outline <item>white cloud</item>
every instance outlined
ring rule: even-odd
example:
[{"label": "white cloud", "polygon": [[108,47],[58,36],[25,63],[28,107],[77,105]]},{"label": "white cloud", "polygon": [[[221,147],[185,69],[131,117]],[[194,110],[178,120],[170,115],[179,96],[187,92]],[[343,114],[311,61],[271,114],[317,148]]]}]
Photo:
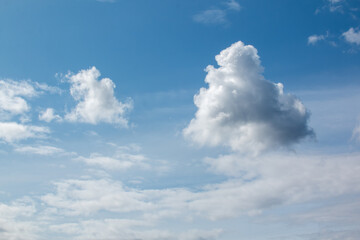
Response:
[{"label": "white cloud", "polygon": [[[106,211],[118,213],[139,213],[145,219],[152,221],[165,218],[186,219],[190,217],[201,216],[212,220],[235,217],[246,214],[250,215],[259,214],[264,210],[277,206],[302,203],[322,199],[330,199],[334,197],[360,193],[360,177],[358,173],[360,169],[360,165],[358,160],[360,155],[355,154],[332,156],[306,156],[277,155],[264,158],[258,158],[250,160],[240,159],[238,155],[227,156],[233,161],[225,163],[226,167],[218,165],[223,161],[223,156],[218,159],[208,160],[214,169],[236,177],[222,183],[209,185],[195,191],[182,188],[154,189],[139,189],[126,187],[120,182],[104,179],[66,180],[56,183],[56,193],[49,193],[41,198],[49,207],[56,208],[59,214],[72,215],[87,215],[102,211]],[[239,174],[234,174],[235,170]]]},{"label": "white cloud", "polygon": [[70,215],[89,215],[101,210],[105,210],[115,212],[127,212],[144,210],[149,208],[152,204],[144,202],[145,195],[139,191],[131,191],[124,189],[122,183],[113,181],[106,179],[102,179],[98,180],[68,180],[56,183],[57,189],[57,194],[48,194],[42,197],[43,201],[50,206],[65,210],[63,214]]},{"label": "white cloud", "polygon": [[222,8],[218,8],[208,9],[201,12],[195,15],[194,14],[193,20],[196,22],[206,24],[224,24],[228,22],[227,17],[229,11],[238,11],[242,10],[240,5],[237,1],[233,0],[229,0],[229,1],[223,3],[228,7],[223,9]]},{"label": "white cloud", "polygon": [[1,139],[7,142],[13,142],[25,139],[31,138],[35,138],[44,137],[45,135],[46,134],[50,132],[48,128],[39,126],[27,125],[20,124],[15,122],[0,122],[0,139]]},{"label": "white cloud", "polygon": [[48,108],[44,111],[40,112],[39,116],[39,120],[45,121],[46,122],[50,122],[54,120],[58,121],[62,121],[62,119],[59,115],[55,114],[55,110],[52,108]]},{"label": "white cloud", "polygon": [[41,229],[31,220],[25,218],[29,218],[33,217],[36,212],[35,206],[31,200],[25,198],[13,202],[9,204],[0,203],[0,240],[34,240],[38,239],[38,233]]},{"label": "white cloud", "polygon": [[201,88],[199,93],[194,98],[194,102],[198,109],[195,117],[183,131],[185,137],[201,145],[217,146],[222,145],[229,146],[232,150],[256,154],[264,150],[281,147],[286,147],[314,133],[308,126],[309,113],[300,100],[293,95],[283,93],[283,84],[276,84],[266,80],[261,74],[263,69],[256,49],[250,45],[245,45],[241,42],[237,42],[216,56],[216,60],[220,67],[209,66],[206,68],[207,74],[205,81],[209,86],[208,88]]},{"label": "white cloud", "polygon": [[27,103],[24,97],[28,97],[28,98],[36,96],[38,94],[34,87],[27,81],[15,81],[9,79],[5,80],[0,80],[0,114],[2,115],[7,113],[13,115],[22,114],[29,111],[30,107]]},{"label": "white cloud", "polygon": [[16,152],[18,152],[26,154],[33,154],[42,155],[46,155],[48,156],[65,152],[63,149],[51,146],[16,146],[15,149]]},{"label": "white cloud", "polygon": [[100,154],[91,154],[91,156],[87,158],[85,157],[79,157],[74,160],[85,162],[83,163],[85,163],[90,166],[94,166],[103,168],[107,170],[125,170],[132,167],[136,165],[139,166],[147,166],[144,162],[146,159],[146,157],[140,154],[123,154],[122,156],[112,157],[103,156]]},{"label": "white cloud", "polygon": [[44,91],[54,93],[61,91],[58,88],[49,86],[46,84],[41,84],[37,82],[27,81],[16,81],[9,79],[0,80],[0,118],[8,119],[15,115],[20,115],[25,113],[29,111],[30,107],[25,99],[30,98],[36,97]]},{"label": "white cloud", "polygon": [[314,45],[318,42],[325,39],[327,37],[324,35],[312,35],[308,37],[308,44]]},{"label": "white cloud", "polygon": [[55,232],[62,233],[66,233],[74,237],[71,239],[82,240],[117,239],[124,239],[159,240],[201,240],[205,239],[209,240],[217,238],[222,231],[218,229],[208,231],[194,230],[186,231],[179,233],[171,232],[167,230],[160,230],[152,228],[148,229],[145,227],[151,227],[153,223],[140,220],[118,219],[108,219],[98,220],[91,220],[81,221],[77,223],[70,223],[51,226],[51,229]]},{"label": "white cloud", "polygon": [[194,21],[201,23],[208,24],[219,24],[227,22],[226,17],[226,12],[225,10],[217,9],[208,9],[210,10],[206,10],[198,14],[197,14],[193,17]]},{"label": "white cloud", "polygon": [[350,29],[342,34],[342,35],[345,39],[347,42],[352,43],[358,45],[360,45],[360,31],[358,30],[353,29],[355,28],[350,28]]},{"label": "white cloud", "polygon": [[237,1],[233,0],[228,0],[230,1],[226,2],[227,5],[230,10],[234,10],[237,11],[241,10],[241,6],[240,5]]},{"label": "white cloud", "polygon": [[74,99],[78,102],[75,108],[65,116],[65,119],[72,122],[81,122],[95,124],[102,122],[118,124],[118,125],[126,127],[128,123],[127,119],[123,115],[133,107],[131,101],[124,103],[117,100],[114,95],[114,91],[115,85],[111,79],[105,78],[98,80],[100,73],[95,67],[91,68],[86,70],[82,70],[76,74],[71,74],[67,76],[71,84],[70,92]]}]

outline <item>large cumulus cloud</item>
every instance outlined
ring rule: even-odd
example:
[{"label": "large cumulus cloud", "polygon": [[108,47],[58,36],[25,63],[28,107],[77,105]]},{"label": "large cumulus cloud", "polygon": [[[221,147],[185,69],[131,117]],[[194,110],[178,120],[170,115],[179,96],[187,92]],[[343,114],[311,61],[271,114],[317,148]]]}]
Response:
[{"label": "large cumulus cloud", "polygon": [[263,69],[256,49],[239,41],[221,52],[216,58],[219,68],[210,65],[206,68],[207,74],[205,81],[209,86],[205,88],[201,88],[199,92],[194,98],[194,102],[198,109],[194,118],[183,132],[186,137],[199,144],[212,146],[225,145],[236,151],[257,153],[264,150],[290,145],[297,142],[305,137],[313,135],[313,131],[308,126],[309,113],[305,107],[298,98],[290,94],[285,94],[281,83],[273,83],[265,79],[262,75]]}]

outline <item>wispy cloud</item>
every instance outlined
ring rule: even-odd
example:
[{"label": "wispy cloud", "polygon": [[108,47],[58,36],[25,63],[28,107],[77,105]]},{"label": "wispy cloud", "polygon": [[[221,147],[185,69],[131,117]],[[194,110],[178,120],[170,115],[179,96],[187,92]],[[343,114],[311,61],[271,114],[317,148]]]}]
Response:
[{"label": "wispy cloud", "polygon": [[26,154],[30,154],[43,155],[47,156],[64,153],[66,152],[62,149],[57,147],[44,145],[40,145],[36,146],[16,146],[14,151]]},{"label": "wispy cloud", "polygon": [[318,43],[318,42],[326,39],[327,37],[327,35],[317,35],[315,34],[308,37],[308,44],[310,45],[314,45]]},{"label": "wispy cloud", "polygon": [[205,24],[224,24],[228,22],[227,16],[230,10],[231,11],[239,11],[241,10],[241,6],[238,2],[234,0],[231,0],[226,2],[223,4],[227,7],[208,9],[203,11],[193,16],[194,21],[197,22]]}]

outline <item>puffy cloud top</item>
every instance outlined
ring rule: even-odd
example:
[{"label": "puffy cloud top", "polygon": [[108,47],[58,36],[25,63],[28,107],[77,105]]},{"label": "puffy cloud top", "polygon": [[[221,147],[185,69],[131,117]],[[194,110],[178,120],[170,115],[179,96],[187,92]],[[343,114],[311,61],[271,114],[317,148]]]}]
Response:
[{"label": "puffy cloud top", "polygon": [[213,146],[222,145],[229,146],[232,150],[256,154],[264,150],[290,145],[307,136],[313,135],[313,131],[308,126],[309,113],[299,99],[290,94],[285,94],[281,83],[276,84],[266,80],[262,75],[263,69],[256,49],[239,41],[221,52],[216,58],[219,68],[210,65],[206,68],[207,74],[205,82],[209,84],[208,88],[201,88],[199,93],[194,96],[194,102],[198,109],[195,117],[183,131],[184,136],[199,144]]},{"label": "puffy cloud top", "polygon": [[100,73],[95,67],[85,70],[81,70],[78,74],[70,75],[68,77],[71,84],[70,92],[73,97],[78,103],[76,107],[69,113],[64,118],[75,123],[76,121],[94,124],[101,122],[112,123],[118,124],[123,126],[127,126],[127,119],[123,117],[126,111],[132,108],[132,102],[124,103],[118,101],[114,95],[115,84],[111,79],[105,78],[98,80]]}]

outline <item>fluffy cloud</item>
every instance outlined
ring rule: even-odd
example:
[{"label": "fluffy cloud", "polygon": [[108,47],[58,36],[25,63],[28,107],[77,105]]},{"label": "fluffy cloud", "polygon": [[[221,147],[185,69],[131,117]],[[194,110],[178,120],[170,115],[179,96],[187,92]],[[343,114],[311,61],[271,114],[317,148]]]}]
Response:
[{"label": "fluffy cloud", "polygon": [[342,34],[342,35],[345,39],[348,42],[353,44],[360,45],[360,31],[358,30],[353,29],[355,28],[350,28],[350,29]]},{"label": "fluffy cloud", "polygon": [[62,119],[59,115],[55,114],[55,112],[53,108],[48,108],[44,111],[40,112],[39,116],[39,120],[45,121],[46,122],[50,122],[54,120],[59,121],[63,120]]},{"label": "fluffy cloud", "polygon": [[13,115],[22,114],[28,111],[30,107],[24,98],[26,97],[30,98],[36,96],[38,93],[32,85],[27,81],[15,81],[7,79],[8,80],[0,80],[0,115],[8,114]]},{"label": "fluffy cloud", "polygon": [[124,115],[127,111],[131,109],[132,105],[131,101],[124,103],[118,101],[114,95],[114,91],[115,85],[111,79],[105,78],[98,80],[100,73],[95,67],[86,70],[82,70],[76,74],[71,74],[67,76],[71,84],[70,92],[74,99],[78,102],[75,108],[65,116],[65,119],[72,122],[81,122],[95,124],[101,122],[117,124],[126,127],[128,122]]},{"label": "fluffy cloud", "polygon": [[194,98],[194,102],[198,109],[195,117],[183,131],[184,136],[201,145],[208,145],[213,146],[222,145],[229,146],[236,151],[257,153],[263,150],[291,145],[305,137],[313,135],[313,131],[308,126],[309,113],[299,99],[293,95],[283,93],[283,84],[276,84],[266,80],[261,74],[263,70],[257,51],[253,46],[237,42],[221,52],[216,58],[219,68],[212,66],[206,67],[207,75],[205,81],[209,86],[208,88],[201,88],[199,93]]},{"label": "fluffy cloud", "polygon": [[1,139],[7,142],[11,142],[18,141],[24,139],[32,138],[45,137],[43,136],[51,131],[48,128],[39,126],[27,125],[20,124],[15,122],[0,122],[0,139]]},{"label": "fluffy cloud", "polygon": [[61,90],[55,87],[48,86],[47,84],[41,84],[37,82],[27,81],[16,81],[9,79],[0,80],[0,117],[4,119],[8,119],[15,115],[23,114],[29,111],[30,107],[25,99],[30,98],[37,96],[43,92],[57,93],[61,91]]}]

